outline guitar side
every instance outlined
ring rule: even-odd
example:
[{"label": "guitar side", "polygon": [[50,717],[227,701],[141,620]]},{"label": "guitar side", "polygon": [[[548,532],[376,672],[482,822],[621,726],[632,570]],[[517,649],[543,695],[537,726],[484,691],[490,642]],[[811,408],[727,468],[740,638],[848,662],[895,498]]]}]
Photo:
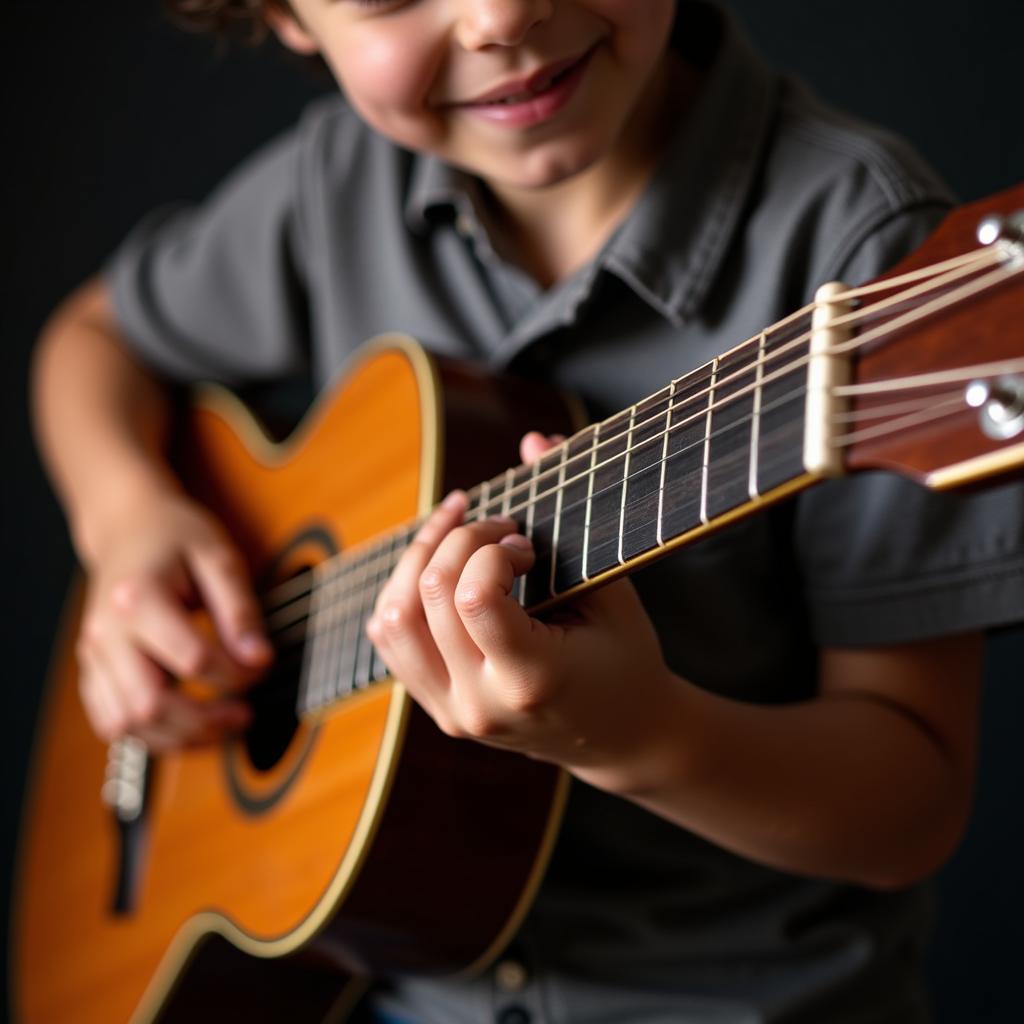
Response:
[{"label": "guitar side", "polygon": [[[121,841],[113,817],[100,800],[107,750],[91,733],[78,701],[73,650],[78,609],[70,609],[41,721],[23,827],[12,944],[15,1013],[23,1021],[196,1020],[200,1008],[222,1020],[225,1008],[266,1016],[268,991],[290,991],[289,1019],[318,1020],[337,1005],[346,977],[392,970],[455,971],[480,965],[499,951],[528,905],[551,847],[564,794],[565,778],[551,767],[443,736],[394,682],[373,686],[317,719],[304,719],[273,764],[255,765],[243,740],[157,759],[148,788],[145,818],[134,847],[141,871],[125,912],[113,913]],[[432,504],[441,490],[515,461],[515,439],[526,426],[565,430],[563,412],[542,413],[530,392],[499,394],[500,387],[462,371],[439,369],[409,340],[390,339],[369,347],[285,446],[274,446],[232,413],[196,411],[184,450],[189,485],[220,514],[250,561],[254,577],[284,579],[325,557],[417,516]],[[219,989],[217,1001],[197,995],[227,956],[240,984]],[[441,465],[444,436],[459,455]]]}]

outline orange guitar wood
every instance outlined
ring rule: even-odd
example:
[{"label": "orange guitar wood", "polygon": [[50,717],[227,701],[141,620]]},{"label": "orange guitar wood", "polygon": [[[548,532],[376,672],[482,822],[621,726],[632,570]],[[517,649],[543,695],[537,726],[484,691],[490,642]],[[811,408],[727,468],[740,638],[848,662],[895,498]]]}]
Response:
[{"label": "orange guitar wood", "polygon": [[[302,726],[291,748],[313,743],[302,770],[270,814],[245,814],[224,785],[223,751],[214,748],[161,758],[152,786],[145,872],[136,902],[143,913],[120,918],[109,913],[114,890],[115,826],[100,798],[107,749],[90,732],[78,701],[74,663],[66,643],[61,653],[35,765],[32,814],[25,823],[16,957],[17,999],[25,1019],[105,1024],[129,1019],[177,934],[197,909],[212,908],[257,940],[281,939],[299,927],[331,886],[366,805],[395,687],[385,686],[349,701],[316,726]],[[302,528],[315,520],[346,547],[416,515],[422,496],[431,499],[434,481],[421,481],[422,411],[417,381],[402,353],[392,352],[365,363],[349,381],[341,398],[314,415],[310,428],[267,463],[252,457],[238,435],[210,411],[198,412],[195,427],[208,453],[215,502],[239,536],[256,572]],[[269,788],[279,783],[290,767],[288,756],[265,777],[250,769],[252,783]],[[76,631],[74,612],[66,628],[68,642]],[[83,835],[99,839],[90,848],[80,845]],[[249,432],[248,443],[263,445]]]}]

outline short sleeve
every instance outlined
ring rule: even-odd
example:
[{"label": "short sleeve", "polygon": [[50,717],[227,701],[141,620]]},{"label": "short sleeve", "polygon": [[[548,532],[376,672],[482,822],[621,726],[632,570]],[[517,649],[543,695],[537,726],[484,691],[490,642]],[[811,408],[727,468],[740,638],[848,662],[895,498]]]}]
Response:
[{"label": "short sleeve", "polygon": [[106,268],[115,314],[129,342],[150,366],[178,382],[208,379],[236,385],[302,374],[309,361],[303,236],[297,193],[299,149],[296,131],[271,142],[230,176],[204,204],[192,208],[168,207],[150,214],[133,230],[112,257]]},{"label": "short sleeve", "polygon": [[[1024,484],[1017,482],[970,494],[932,492],[913,481],[889,472],[863,473],[817,485],[798,498],[795,544],[806,586],[814,639],[823,646],[868,646],[910,642],[946,634],[984,629],[1024,621]],[[887,216],[844,247],[833,276],[852,284],[863,283],[913,249],[929,234],[941,210],[933,206]]]}]

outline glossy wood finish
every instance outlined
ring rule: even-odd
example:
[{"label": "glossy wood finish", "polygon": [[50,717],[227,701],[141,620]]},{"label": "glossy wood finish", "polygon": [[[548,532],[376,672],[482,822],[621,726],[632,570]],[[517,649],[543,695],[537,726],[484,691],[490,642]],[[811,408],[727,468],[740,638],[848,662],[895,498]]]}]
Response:
[{"label": "glossy wood finish", "polygon": [[[304,969],[299,947],[314,958],[316,978],[343,965],[466,966],[493,942],[537,872],[538,847],[549,841],[553,801],[560,788],[558,772],[511,755],[497,755],[514,778],[520,764],[535,781],[520,793],[529,814],[509,813],[508,788],[494,800],[495,766],[483,767],[475,749],[465,770],[457,755],[470,745],[447,740],[421,715],[409,735],[425,739],[424,751],[387,746],[412,704],[393,683],[373,688],[299,730],[291,749],[306,748],[305,761],[290,753],[270,772],[238,771],[235,777],[257,796],[284,789],[279,798],[259,814],[245,811],[226,784],[226,762],[245,762],[238,743],[158,759],[150,792],[143,875],[134,913],[120,917],[110,914],[116,859],[114,823],[99,799],[106,748],[92,736],[79,706],[71,644],[78,610],[72,606],[40,726],[20,850],[13,946],[14,1005],[21,1021],[111,1024],[155,1015],[195,945],[207,931],[222,933],[248,952],[282,957],[282,979]],[[217,412],[198,410],[183,445],[187,471],[196,489],[221,514],[248,555],[256,578],[287,549],[292,553],[276,568],[284,577],[318,552],[291,542],[314,526],[344,548],[415,516],[435,495],[432,417],[422,407],[434,397],[404,350],[380,350],[357,366],[331,401],[321,403],[285,449],[272,449],[250,423],[240,434]],[[449,433],[469,430],[457,409],[494,400],[453,373],[455,397],[441,417]],[[468,903],[476,937],[451,940],[432,961],[430,933],[460,927],[459,914],[446,912]],[[410,825],[383,809],[383,780],[400,803],[415,808]],[[460,853],[453,819],[482,826],[482,838]],[[488,898],[494,869],[504,872],[501,908]],[[440,800],[442,829],[431,830],[430,798]],[[473,430],[478,456],[489,448],[487,431]],[[403,871],[394,853],[416,854],[413,870]],[[385,901],[383,920],[374,926],[366,915]],[[503,416],[497,407],[485,415],[485,425]],[[375,834],[381,853],[376,858],[368,842]],[[440,877],[463,888],[440,890]],[[298,1002],[292,1020],[306,1019]],[[321,999],[309,1018],[322,1016]],[[463,453],[460,472],[473,460]]]},{"label": "glossy wood finish", "polygon": [[[871,346],[855,360],[855,382],[861,384],[1023,356],[1024,352],[1024,276],[1018,274],[1003,284],[894,335],[894,341]],[[978,469],[966,472],[963,478],[949,477],[956,483],[967,484],[997,471],[1008,471],[1024,462],[1024,440],[999,441],[989,438],[979,429],[977,412],[963,403],[958,411],[937,421],[883,438],[855,443],[848,453],[846,463],[850,470],[881,468],[894,470],[927,482],[936,471],[947,471],[954,466],[973,464]],[[976,229],[983,219],[994,214],[1006,215],[1024,210],[1024,184],[992,197],[956,209],[922,247],[880,280],[886,279],[977,249]],[[855,400],[854,410],[863,412],[924,391],[900,395],[886,394]],[[1018,457],[989,461],[990,471],[978,460],[1013,449]],[[954,393],[958,386],[935,388],[935,395]],[[958,387],[962,394],[967,382]]]}]

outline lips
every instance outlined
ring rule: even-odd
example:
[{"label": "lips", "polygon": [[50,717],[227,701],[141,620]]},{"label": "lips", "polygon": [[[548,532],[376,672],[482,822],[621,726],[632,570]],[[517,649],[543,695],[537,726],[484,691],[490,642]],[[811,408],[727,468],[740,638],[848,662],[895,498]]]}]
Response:
[{"label": "lips", "polygon": [[592,52],[592,48],[583,54],[552,63],[543,67],[526,77],[507,81],[474,98],[457,105],[468,106],[512,105],[528,102],[546,91],[561,78],[567,75],[585,62]]}]

